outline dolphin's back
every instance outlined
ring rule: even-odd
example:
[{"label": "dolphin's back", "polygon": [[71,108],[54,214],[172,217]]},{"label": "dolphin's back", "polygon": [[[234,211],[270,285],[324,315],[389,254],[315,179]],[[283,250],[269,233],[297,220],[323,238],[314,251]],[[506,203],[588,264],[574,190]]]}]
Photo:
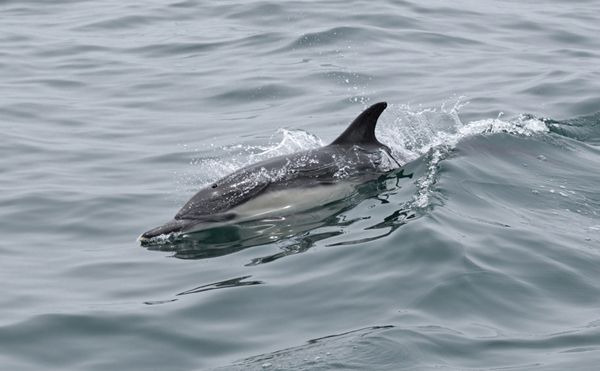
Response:
[{"label": "dolphin's back", "polygon": [[196,193],[183,207],[176,215],[174,219],[192,219],[205,220],[217,214],[224,213],[265,192],[297,187],[310,187],[318,185],[325,185],[333,183],[335,175],[339,168],[336,157],[337,148],[326,148],[299,152],[289,155],[285,155],[262,161],[239,170],[205,187]]},{"label": "dolphin's back", "polygon": [[182,208],[175,216],[175,220],[186,219],[206,220],[210,216],[214,216],[225,212],[251,198],[257,196],[265,190],[269,184],[269,180],[265,177],[260,176],[260,172],[251,171],[255,169],[242,169],[198,191]]}]

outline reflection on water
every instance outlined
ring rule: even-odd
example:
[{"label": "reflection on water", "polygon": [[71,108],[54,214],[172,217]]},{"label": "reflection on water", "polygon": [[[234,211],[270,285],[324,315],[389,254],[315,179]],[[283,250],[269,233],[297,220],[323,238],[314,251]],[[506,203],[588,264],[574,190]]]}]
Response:
[{"label": "reflection on water", "polygon": [[199,286],[195,288],[178,293],[176,296],[186,295],[196,293],[218,289],[225,288],[230,288],[234,287],[254,285],[258,285],[264,283],[261,281],[243,281],[246,279],[252,277],[249,275],[240,277],[222,281],[204,285]]},{"label": "reflection on water", "polygon": [[394,205],[390,214],[369,224],[364,230],[386,230],[381,234],[359,239],[351,239],[328,244],[329,246],[353,244],[373,240],[387,236],[399,227],[418,215],[411,208],[411,199],[397,200],[398,192],[401,188],[415,187],[411,180],[414,174],[404,168],[389,173],[376,180],[358,186],[351,196],[322,206],[288,216],[250,221],[227,225],[222,225],[172,238],[160,244],[146,246],[149,250],[172,251],[174,257],[182,259],[204,259],[228,255],[251,247],[268,244],[276,244],[280,251],[271,255],[253,258],[247,265],[249,266],[271,262],[286,256],[305,252],[318,242],[345,234],[343,228],[362,220],[370,220],[373,213],[354,217],[348,213],[367,199],[388,206]]},{"label": "reflection on water", "polygon": [[[194,288],[175,294],[175,296],[179,296],[209,291],[226,288],[231,288],[245,286],[250,286],[263,284],[265,282],[259,280],[245,281],[247,279],[253,276],[247,275],[239,277],[211,283],[198,286]],[[164,304],[174,302],[179,299],[173,298],[174,299],[157,300],[149,301],[145,301],[144,304],[149,305],[153,305]]]}]

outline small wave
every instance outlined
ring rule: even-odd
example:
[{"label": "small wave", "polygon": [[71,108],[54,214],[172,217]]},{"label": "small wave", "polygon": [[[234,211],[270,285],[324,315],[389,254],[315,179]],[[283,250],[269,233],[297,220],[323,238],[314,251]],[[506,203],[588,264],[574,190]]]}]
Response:
[{"label": "small wave", "polygon": [[360,34],[367,35],[371,33],[359,27],[335,27],[324,31],[306,33],[302,35],[280,51],[284,51],[317,47],[328,45],[338,42],[347,42],[347,40],[353,40],[356,42]]},{"label": "small wave", "polygon": [[281,4],[273,3],[262,3],[254,4],[249,3],[242,7],[233,7],[234,11],[226,16],[227,18],[236,19],[246,20],[254,18],[262,19],[266,16],[278,17],[282,15],[285,11],[285,7]]},{"label": "small wave", "polygon": [[150,57],[178,56],[182,55],[187,56],[208,52],[227,45],[227,42],[221,41],[217,42],[172,42],[148,45],[129,49],[132,53]]},{"label": "small wave", "polygon": [[315,81],[333,83],[337,85],[344,86],[351,85],[354,89],[358,89],[358,86],[365,86],[372,82],[375,78],[373,75],[353,72],[341,71],[342,70],[337,71],[333,71],[319,72],[312,75],[309,77],[315,79]]},{"label": "small wave", "polygon": [[141,26],[145,26],[153,23],[154,22],[162,20],[162,18],[158,16],[143,15],[128,15],[115,18],[106,19],[87,24],[79,27],[75,30],[91,30],[89,31],[108,30],[110,31],[115,30],[133,29]]},{"label": "small wave", "polygon": [[449,35],[446,33],[429,32],[419,31],[417,32],[411,32],[407,33],[407,36],[420,42],[440,46],[457,48],[455,47],[467,47],[475,45],[484,45],[479,41],[463,37]]},{"label": "small wave", "polygon": [[598,112],[593,114],[579,117],[568,120],[562,121],[550,119],[543,119],[544,122],[548,127],[551,132],[570,138],[596,145],[600,143],[600,112]]},{"label": "small wave", "polygon": [[222,103],[225,102],[240,103],[252,103],[258,101],[271,101],[284,99],[294,97],[299,95],[303,92],[301,89],[279,84],[267,84],[258,86],[243,88],[237,88],[215,95],[210,98],[214,101]]},{"label": "small wave", "polygon": [[439,109],[429,108],[414,110],[409,105],[401,105],[394,110],[395,118],[392,125],[386,125],[382,130],[381,140],[389,146],[401,157],[413,160],[429,152],[437,147],[447,147],[454,148],[459,141],[472,136],[502,133],[529,136],[538,133],[549,132],[548,128],[543,120],[532,116],[522,115],[513,120],[503,120],[499,118],[479,120],[463,123],[459,115],[460,109],[468,104],[459,99],[448,109],[445,102]]},{"label": "small wave", "polygon": [[[214,371],[219,370],[286,370],[295,369],[299,370],[316,369],[338,369],[343,363],[343,369],[355,369],[349,365],[355,366],[356,354],[349,354],[351,350],[355,350],[360,346],[362,350],[365,346],[365,338],[370,346],[370,339],[395,327],[390,325],[368,327],[331,335],[316,339],[311,339],[304,345],[276,351],[272,353],[259,355],[238,361],[227,367],[214,369]],[[358,369],[369,369],[367,361],[364,360]],[[361,352],[362,356],[368,355]]]},{"label": "small wave", "polygon": [[449,108],[445,102],[439,109],[429,108],[414,110],[409,105],[401,105],[392,110],[396,117],[391,125],[385,125],[382,130],[381,140],[391,147],[396,157],[409,161],[425,156],[427,169],[424,175],[416,180],[418,191],[414,198],[413,206],[418,209],[424,209],[430,206],[430,197],[438,177],[438,168],[441,161],[446,159],[460,141],[473,136],[504,133],[527,136],[550,131],[543,120],[530,116],[522,115],[513,120],[503,120],[498,118],[473,121],[464,123],[459,116],[460,109],[469,103],[459,98]]},{"label": "small wave", "polygon": [[[543,369],[562,369],[575,367],[577,369],[594,369],[595,354],[598,350],[599,334],[596,328],[587,328],[559,333],[543,334],[533,334],[525,337],[505,336],[475,336],[447,327],[431,325],[407,326],[386,325],[360,329],[309,340],[306,344],[244,359],[222,368],[213,369],[221,370],[356,369],[407,370],[435,369],[446,370],[483,369],[506,370]],[[513,350],[512,357],[498,357],[497,355],[508,350]],[[458,349],[470,349],[463,353]],[[590,353],[586,357],[582,352]]]}]

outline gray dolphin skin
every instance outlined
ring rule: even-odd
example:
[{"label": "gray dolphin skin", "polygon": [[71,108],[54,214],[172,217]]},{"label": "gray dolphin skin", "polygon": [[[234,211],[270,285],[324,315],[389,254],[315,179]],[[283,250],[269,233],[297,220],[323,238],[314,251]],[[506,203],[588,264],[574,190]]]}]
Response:
[{"label": "gray dolphin skin", "polygon": [[270,218],[291,214],[330,203],[350,195],[358,185],[377,178],[390,170],[389,163],[400,165],[392,156],[389,148],[378,141],[375,135],[375,129],[378,118],[388,105],[384,101],[369,107],[358,116],[341,135],[330,144],[320,148],[302,151],[265,160],[238,170],[203,188],[192,197],[175,216],[172,221],[144,233],[138,238],[142,243],[147,242],[156,237],[176,233],[197,231],[217,225],[264,218]]}]

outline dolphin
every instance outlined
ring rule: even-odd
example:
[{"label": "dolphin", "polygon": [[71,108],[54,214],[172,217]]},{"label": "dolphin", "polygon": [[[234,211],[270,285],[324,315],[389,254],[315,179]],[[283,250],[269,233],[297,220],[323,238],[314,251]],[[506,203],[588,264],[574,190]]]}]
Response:
[{"label": "dolphin", "polygon": [[184,205],[170,222],[143,233],[137,240],[146,244],[156,237],[167,236],[177,233],[189,233],[224,224],[280,217],[297,213],[334,202],[352,195],[358,185],[368,182],[392,170],[388,164],[400,165],[392,155],[390,148],[378,141],[375,135],[375,129],[378,118],[388,105],[384,101],[369,107],[356,118],[341,135],[330,144],[316,149],[306,150],[261,161],[238,170],[201,189]]}]

